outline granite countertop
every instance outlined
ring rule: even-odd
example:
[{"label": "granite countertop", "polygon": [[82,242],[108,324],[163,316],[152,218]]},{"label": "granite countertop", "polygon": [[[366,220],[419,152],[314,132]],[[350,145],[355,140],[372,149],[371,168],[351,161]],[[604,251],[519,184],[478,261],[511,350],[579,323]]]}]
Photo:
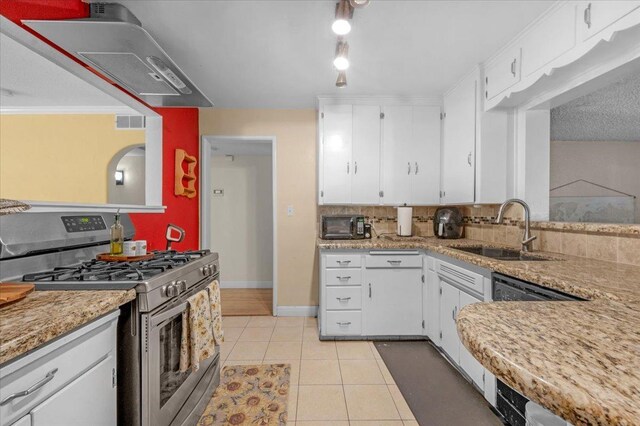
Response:
[{"label": "granite countertop", "polygon": [[500,261],[456,250],[450,247],[458,245],[479,245],[484,242],[469,240],[442,240],[420,237],[343,241],[318,240],[319,249],[421,249],[443,254],[491,270],[575,295],[590,300],[585,302],[500,302],[476,303],[461,309],[457,319],[458,332],[463,343],[484,366],[508,385],[576,425],[640,425],[640,267],[550,253],[538,252],[533,253],[554,259],[550,261]]},{"label": "granite countertop", "polygon": [[36,291],[31,293],[24,299],[0,308],[0,364],[7,362],[103,315],[134,299],[136,295],[135,290],[118,290],[116,291]]}]

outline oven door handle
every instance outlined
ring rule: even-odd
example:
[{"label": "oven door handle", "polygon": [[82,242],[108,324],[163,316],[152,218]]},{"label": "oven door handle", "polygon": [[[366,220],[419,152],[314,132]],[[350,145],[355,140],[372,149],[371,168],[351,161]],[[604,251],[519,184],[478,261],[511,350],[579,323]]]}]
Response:
[{"label": "oven door handle", "polygon": [[188,302],[185,302],[173,308],[172,308],[165,312],[160,313],[156,315],[151,317],[151,327],[154,328],[161,323],[170,318],[175,316],[176,314],[180,313],[186,309],[188,305]]}]

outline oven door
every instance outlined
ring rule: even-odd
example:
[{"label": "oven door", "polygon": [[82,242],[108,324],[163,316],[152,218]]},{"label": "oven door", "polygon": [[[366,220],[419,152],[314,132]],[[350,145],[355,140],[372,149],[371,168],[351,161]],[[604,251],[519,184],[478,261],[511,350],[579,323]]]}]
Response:
[{"label": "oven door", "polygon": [[[201,362],[198,371],[180,372],[179,368],[182,331],[182,313],[186,310],[188,305],[186,300],[193,294],[205,288],[209,281],[197,286],[169,306],[156,312],[143,315],[143,323],[147,329],[146,338],[146,347],[143,339],[143,354],[142,425],[162,426],[169,425],[190,397],[200,380],[211,367],[216,368],[213,364],[218,358],[219,347],[216,347],[216,355]],[[195,394],[193,398],[200,398]]]},{"label": "oven door", "polygon": [[322,226],[322,239],[350,239],[354,238],[355,226],[354,216],[332,216],[330,217],[323,217]]}]

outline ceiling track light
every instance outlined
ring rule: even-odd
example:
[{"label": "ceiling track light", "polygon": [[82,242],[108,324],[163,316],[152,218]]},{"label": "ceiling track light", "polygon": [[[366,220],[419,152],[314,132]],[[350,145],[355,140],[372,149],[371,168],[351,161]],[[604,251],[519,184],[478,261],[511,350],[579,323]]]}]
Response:
[{"label": "ceiling track light", "polygon": [[349,21],[353,18],[353,8],[348,0],[341,0],[336,4],[335,15],[335,19],[332,25],[332,29],[335,34],[342,36],[348,34],[351,30],[351,25]]},{"label": "ceiling track light", "polygon": [[347,86],[346,72],[344,71],[340,71],[338,74],[338,76],[336,82],[336,86],[339,88],[343,88]]},{"label": "ceiling track light", "polygon": [[345,41],[338,41],[336,48],[336,54],[335,58],[333,62],[335,68],[339,71],[343,71],[349,68],[349,63],[348,56],[349,44]]},{"label": "ceiling track light", "polygon": [[366,6],[370,3],[370,0],[349,0],[350,5],[354,8],[362,8]]}]

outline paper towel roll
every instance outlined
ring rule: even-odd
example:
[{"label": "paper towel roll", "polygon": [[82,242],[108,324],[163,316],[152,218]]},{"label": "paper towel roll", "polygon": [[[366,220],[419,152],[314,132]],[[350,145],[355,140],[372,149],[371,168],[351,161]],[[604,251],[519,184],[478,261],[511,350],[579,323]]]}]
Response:
[{"label": "paper towel roll", "polygon": [[412,207],[398,207],[397,212],[397,236],[412,236]]}]

